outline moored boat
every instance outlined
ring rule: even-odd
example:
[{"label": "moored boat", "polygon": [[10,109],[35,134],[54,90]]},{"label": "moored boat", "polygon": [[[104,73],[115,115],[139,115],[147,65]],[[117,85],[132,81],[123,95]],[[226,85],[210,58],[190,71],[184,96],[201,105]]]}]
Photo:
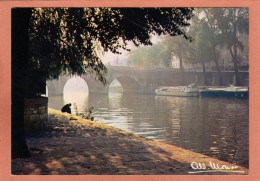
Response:
[{"label": "moored boat", "polygon": [[195,84],[191,84],[187,86],[165,87],[159,87],[159,88],[155,90],[156,95],[172,96],[183,97],[198,97],[199,95],[199,89]]},{"label": "moored boat", "polygon": [[249,91],[248,87],[244,87],[234,86],[230,85],[232,86],[221,88],[209,88],[202,90],[200,90],[200,95],[203,97],[220,97],[237,98],[248,98],[249,96]]}]

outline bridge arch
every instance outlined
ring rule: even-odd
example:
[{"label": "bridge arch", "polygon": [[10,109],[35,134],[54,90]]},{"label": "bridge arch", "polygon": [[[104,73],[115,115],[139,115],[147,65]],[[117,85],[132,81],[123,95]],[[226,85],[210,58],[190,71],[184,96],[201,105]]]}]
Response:
[{"label": "bridge arch", "polygon": [[64,84],[63,93],[63,98],[64,104],[70,103],[72,104],[71,108],[73,113],[79,113],[84,112],[88,105],[89,95],[89,90],[87,82],[85,80],[78,76],[74,76],[76,77],[70,77],[70,79]]},{"label": "bridge arch", "polygon": [[47,81],[47,86],[48,96],[57,95],[63,95],[64,86],[66,83],[70,78],[69,76],[63,76],[58,79],[50,80]]},{"label": "bridge arch", "polygon": [[119,76],[115,77],[108,82],[109,87],[113,81],[116,80],[121,84],[122,88],[122,92],[125,93],[138,93],[142,92],[142,90],[141,85],[138,83],[139,82],[132,77],[128,76]]},{"label": "bridge arch", "polygon": [[77,92],[88,95],[89,93],[89,86],[87,82],[82,78],[78,76],[74,76],[76,77],[70,77],[72,78],[68,79],[64,85],[63,90],[63,94],[70,92]]},{"label": "bridge arch", "polygon": [[[80,77],[85,80],[87,84],[89,89],[89,93],[102,93],[107,94],[110,83],[116,78],[122,85],[124,92],[136,92],[153,94],[155,90],[158,86],[171,86],[186,85],[190,83],[195,81],[194,79],[197,75],[199,85],[203,85],[203,77],[202,72],[183,72],[177,71],[173,69],[146,69],[127,67],[114,67],[108,66],[108,70],[107,79],[108,85],[104,86],[103,84],[99,82],[89,75],[84,75]],[[49,95],[63,95],[63,90],[64,86],[70,77],[65,75],[56,80],[51,80],[47,81],[48,91]],[[223,72],[223,80],[225,85],[232,84],[231,80],[234,80],[230,78],[234,75],[234,72]],[[217,78],[217,72],[207,72],[208,76],[208,81],[209,85],[215,86],[217,83],[213,81]],[[241,79],[242,85],[248,86],[248,72],[239,72]],[[181,80],[184,78],[183,82]]]},{"label": "bridge arch", "polygon": [[111,93],[122,93],[123,92],[123,88],[121,83],[116,79],[114,79],[110,84],[109,86],[108,84],[108,92]]}]

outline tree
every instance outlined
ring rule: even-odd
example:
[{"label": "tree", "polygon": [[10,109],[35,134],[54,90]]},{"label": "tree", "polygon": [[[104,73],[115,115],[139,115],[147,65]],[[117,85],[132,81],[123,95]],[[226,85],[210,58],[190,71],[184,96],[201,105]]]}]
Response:
[{"label": "tree", "polygon": [[222,85],[222,79],[221,72],[218,59],[220,55],[220,47],[226,46],[231,56],[231,60],[234,64],[235,76],[236,79],[235,84],[240,86],[240,82],[238,72],[239,63],[241,59],[240,54],[239,56],[239,51],[242,52],[244,46],[239,39],[239,34],[244,33],[248,34],[249,29],[248,16],[248,8],[200,8],[199,11],[201,13],[201,17],[200,21],[201,23],[206,22],[211,32],[211,36],[209,36],[211,43],[212,53],[212,58],[215,63],[218,72],[219,78],[219,84]]},{"label": "tree", "polygon": [[191,41],[191,39],[188,40],[190,41],[186,41],[186,39],[181,36],[178,36],[174,37],[166,37],[163,42],[167,48],[171,55],[175,55],[179,59],[180,63],[180,71],[183,71],[183,64],[184,58],[183,58],[188,51],[187,50]]},{"label": "tree", "polygon": [[225,41],[222,43],[226,45],[226,46],[231,55],[231,59],[234,65],[235,77],[235,82],[236,86],[241,84],[239,77],[238,71],[239,67],[239,63],[241,60],[241,55],[239,55],[239,51],[242,52],[244,48],[244,47],[243,43],[239,40],[239,34],[244,33],[248,34],[249,32],[249,19],[248,8],[223,8],[221,12],[223,16],[219,16],[215,15],[217,22],[217,24],[222,33],[222,37]]},{"label": "tree", "polygon": [[[47,78],[56,78],[62,71],[71,74],[75,73],[79,75],[86,73],[90,73],[95,74],[100,81],[105,81],[105,68],[98,56],[100,52],[105,52],[109,50],[114,53],[119,53],[118,48],[126,49],[127,41],[133,41],[135,45],[151,45],[150,37],[152,33],[163,34],[170,34],[171,36],[182,35],[187,38],[188,37],[182,27],[189,26],[188,21],[191,16],[191,9],[184,8],[182,9],[159,9],[149,8],[145,9],[137,8],[125,8],[121,9],[117,8],[113,9],[109,8],[85,8],[79,9],[71,8],[69,9],[35,9],[33,13],[33,18],[34,22],[33,27],[30,32],[32,45],[31,53],[32,57],[38,57],[33,61],[37,61],[38,68],[47,72]],[[58,41],[53,42],[54,39]],[[44,47],[41,45],[48,45]]]},{"label": "tree", "polygon": [[27,72],[26,68],[27,68],[26,64],[28,57],[27,51],[28,47],[28,32],[27,32],[29,24],[30,11],[26,9],[16,9],[14,12],[12,9],[12,27],[11,31],[12,31],[11,39],[12,47],[11,74],[12,79],[11,84],[11,103],[12,101],[11,110],[11,144],[12,158],[23,157],[29,157],[30,155],[28,148],[26,144],[24,133],[24,103],[25,91],[24,87],[25,81],[23,80]]},{"label": "tree", "polygon": [[98,80],[105,83],[105,79],[106,69],[98,55],[101,52],[105,52],[109,50],[115,53],[121,53],[117,50],[120,48],[126,49],[127,42],[132,41],[136,45],[151,45],[150,37],[152,33],[162,34],[181,35],[188,39],[188,37],[183,27],[189,26],[189,21],[192,15],[192,8],[88,8],[37,8],[33,9],[25,8],[19,8],[17,9],[12,9],[12,128],[11,132],[12,140],[12,158],[23,157],[29,156],[29,152],[25,140],[23,128],[23,103],[25,96],[38,96],[37,89],[33,92],[29,91],[29,87],[36,87],[40,81],[31,81],[30,86],[25,85],[26,80],[30,80],[31,74],[36,74],[41,79],[53,79],[57,78],[63,73],[82,75],[83,74],[91,74]]},{"label": "tree", "polygon": [[136,66],[143,67],[141,66],[148,67],[155,67],[157,66],[168,67],[170,62],[169,61],[171,58],[171,53],[163,43],[157,43],[157,44],[150,46],[139,47],[139,48],[130,51],[130,55],[127,60],[129,65],[132,66]]},{"label": "tree", "polygon": [[187,48],[184,58],[187,62],[195,64],[197,63],[201,63],[203,72],[204,82],[205,85],[208,85],[207,79],[207,75],[205,63],[208,62],[212,61],[213,53],[211,38],[211,30],[207,22],[203,21],[201,22],[199,18],[199,13],[195,13],[195,15],[192,19],[192,22],[188,32],[193,38],[193,40],[189,45]]},{"label": "tree", "polygon": [[211,43],[209,46],[210,46],[212,54],[212,59],[216,66],[216,67],[218,74],[219,81],[219,85],[223,85],[221,69],[218,61],[219,55],[219,47],[221,44],[223,40],[221,37],[221,32],[218,27],[216,21],[217,15],[220,16],[222,16],[221,12],[222,8],[204,8],[199,10],[201,10],[203,17],[202,19],[201,17],[201,23],[206,23],[209,28],[209,35],[208,37]]}]

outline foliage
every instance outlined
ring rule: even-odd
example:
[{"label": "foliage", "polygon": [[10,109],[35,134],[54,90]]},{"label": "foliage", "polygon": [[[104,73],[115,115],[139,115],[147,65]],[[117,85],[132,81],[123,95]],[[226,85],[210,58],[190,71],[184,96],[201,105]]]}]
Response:
[{"label": "foliage", "polygon": [[81,116],[82,118],[87,119],[94,120],[94,117],[92,116],[94,113],[94,107],[93,106],[88,109],[88,108],[85,109],[85,113],[80,113],[78,112],[78,108],[76,103],[74,103],[74,108],[77,116]]},{"label": "foliage", "polygon": [[[25,140],[24,129],[24,99],[26,95],[34,96],[42,92],[43,86],[32,91],[30,89],[44,83],[46,79],[55,79],[64,73],[74,75],[91,74],[98,80],[106,84],[106,68],[100,59],[99,54],[110,50],[114,53],[121,53],[117,50],[120,48],[126,49],[127,42],[132,41],[136,45],[147,45],[151,44],[150,37],[152,33],[163,34],[170,34],[171,36],[182,35],[189,40],[189,38],[183,28],[189,25],[189,21],[192,15],[193,8],[12,8],[12,15],[12,93],[12,158],[28,157],[30,154]],[[35,75],[40,75],[35,79],[31,78]]]},{"label": "foliage", "polygon": [[242,41],[241,43],[238,38],[239,34],[240,33],[244,33],[248,34],[249,30],[248,13],[248,8],[207,8],[202,11],[205,13],[206,17],[206,21],[211,29],[215,29],[215,37],[216,44],[223,46],[223,45],[227,45],[227,47],[234,46],[238,46],[242,51],[243,49]]},{"label": "foliage", "polygon": [[136,46],[141,45],[151,45],[150,36],[155,33],[159,35],[168,34],[172,36],[178,35],[182,35],[187,39],[191,38],[185,32],[184,27],[189,26],[189,21],[192,15],[192,8],[36,8],[32,10],[32,15],[30,31],[30,60],[28,64],[31,68],[39,72],[45,73],[47,79],[53,79],[57,78],[64,73],[81,75],[88,73],[95,76],[98,80],[105,83],[105,79],[106,69],[99,57],[99,55],[109,50],[114,53],[121,53],[117,50],[122,47],[125,51],[128,41],[132,41]]},{"label": "foliage", "polygon": [[94,120],[94,117],[91,115],[94,114],[94,107],[90,107],[89,110],[87,107],[85,111],[86,113],[82,115],[83,118],[88,119]]},{"label": "foliage", "polygon": [[151,46],[146,46],[138,48],[135,50],[131,50],[130,55],[128,58],[128,61],[129,65],[152,67],[158,66],[169,67],[171,62],[172,56],[174,55],[180,59],[180,60],[188,53],[189,44],[191,40],[191,38],[187,41],[184,37],[180,36],[170,37],[172,36],[167,35],[162,37],[161,38],[161,42]]},{"label": "foliage", "polygon": [[152,46],[148,46],[140,47],[134,50],[131,50],[130,55],[127,60],[129,65],[131,66],[148,67],[161,66],[168,67],[169,65],[169,61],[171,58],[171,52],[161,43],[159,43]]},{"label": "foliage", "polygon": [[[187,27],[187,32],[192,38],[191,43],[187,41],[181,36],[177,36],[173,37],[167,36],[157,45],[150,47],[143,47],[132,52],[129,61],[132,64],[146,66],[154,66],[161,65],[168,66],[173,54],[180,60],[180,69],[182,69],[182,63],[185,62],[193,64],[202,63],[203,71],[206,72],[205,65],[206,62],[214,62],[217,72],[218,70],[219,84],[222,85],[222,78],[219,60],[222,53],[223,66],[225,61],[232,60],[236,74],[236,84],[239,85],[238,76],[238,66],[242,59],[242,56],[246,54],[243,51],[246,44],[241,41],[241,34],[248,34],[249,29],[248,22],[248,8],[196,8],[192,19],[191,20],[191,26]],[[223,51],[228,51],[231,55],[223,57]]]},{"label": "foliage", "polygon": [[226,41],[222,43],[229,49],[231,54],[232,59],[233,63],[234,61],[239,62],[240,58],[241,57],[237,54],[239,49],[241,53],[244,49],[244,45],[239,39],[239,34],[243,33],[248,34],[249,32],[249,15],[248,8],[225,8],[222,10],[223,16],[217,19],[217,24],[219,28],[222,33],[222,38]]},{"label": "foliage", "polygon": [[[213,44],[213,40],[211,36],[212,33],[210,28],[205,20],[201,19],[199,19],[199,14],[197,11],[196,14],[192,19],[191,27],[190,28],[188,32],[193,37],[193,41],[188,45],[186,50],[187,52],[184,56],[185,61],[195,64],[205,62],[203,63],[212,61],[213,53],[214,53]],[[215,51],[218,51],[220,49],[215,48]]]},{"label": "foliage", "polygon": [[171,54],[176,56],[179,59],[180,63],[180,70],[184,69],[183,68],[183,58],[188,56],[189,52],[190,42],[186,41],[183,37],[179,36],[175,37],[169,37],[165,38],[163,42],[167,48],[168,52],[171,52]]},{"label": "foliage", "polygon": [[[238,69],[239,63],[241,60],[241,54],[244,48],[244,46],[240,40],[239,39],[239,35],[240,33],[244,33],[248,34],[249,30],[249,19],[248,8],[219,8],[215,9],[207,9],[204,11],[208,19],[208,22],[211,28],[213,26],[217,33],[218,31],[218,35],[215,39],[217,44],[221,46],[226,45],[226,46],[230,53],[232,62],[233,62],[235,73],[236,82],[235,83],[236,85],[240,85],[240,82],[238,73]],[[211,17],[211,22],[210,20],[209,16]]]}]

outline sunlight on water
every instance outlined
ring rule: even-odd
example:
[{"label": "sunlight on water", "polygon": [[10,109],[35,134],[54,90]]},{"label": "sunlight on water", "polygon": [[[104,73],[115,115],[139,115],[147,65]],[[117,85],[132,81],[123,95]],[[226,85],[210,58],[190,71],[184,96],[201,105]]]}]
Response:
[{"label": "sunlight on water", "polygon": [[142,136],[174,145],[223,160],[232,163],[236,163],[248,167],[248,125],[249,120],[248,116],[249,112],[248,100],[232,99],[196,98],[157,96],[152,95],[130,94],[124,94],[120,92],[109,91],[109,95],[101,94],[90,94],[89,96],[84,92],[71,92],[64,89],[64,97],[50,97],[49,100],[50,107],[61,109],[58,104],[72,102],[72,113],[76,114],[73,103],[77,104],[78,110],[83,113],[86,107],[94,107],[94,117],[96,121],[102,123],[122,129]]},{"label": "sunlight on water", "polygon": [[70,103],[72,104],[71,109],[73,114],[75,114],[77,110],[79,112],[77,113],[81,113],[85,112],[85,111],[88,107],[87,108],[88,102],[88,95],[83,93],[79,93],[67,92],[68,93],[64,94],[64,104]]},{"label": "sunlight on water", "polygon": [[111,109],[115,109],[120,107],[121,102],[122,98],[121,100],[123,94],[121,93],[111,93],[111,91],[108,95],[109,103],[109,108]]},{"label": "sunlight on water", "polygon": [[63,93],[64,99],[64,104],[71,103],[72,105],[71,110],[72,108],[72,113],[76,113],[77,110],[80,113],[85,112],[86,109],[88,104],[88,97],[89,91],[87,83],[82,78],[78,77],[74,77],[70,79],[69,79],[67,83],[65,84]]}]

